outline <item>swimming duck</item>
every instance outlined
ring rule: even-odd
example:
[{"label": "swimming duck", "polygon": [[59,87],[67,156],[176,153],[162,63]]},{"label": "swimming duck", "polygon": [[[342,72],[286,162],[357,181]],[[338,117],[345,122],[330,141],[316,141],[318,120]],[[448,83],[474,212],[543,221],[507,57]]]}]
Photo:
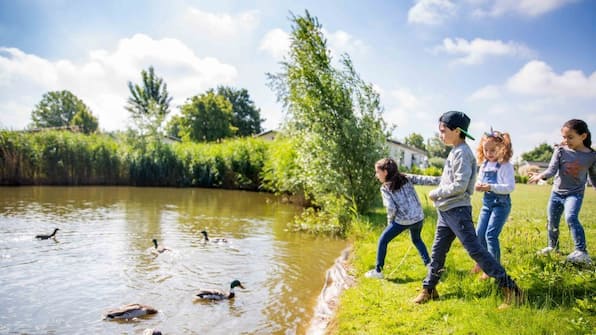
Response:
[{"label": "swimming duck", "polygon": [[55,228],[52,234],[47,235],[41,234],[35,236],[35,238],[44,240],[47,239],[55,237],[55,235],[59,229],[60,228]]},{"label": "swimming duck", "polygon": [[146,315],[154,314],[158,313],[158,310],[150,306],[141,304],[127,304],[119,308],[110,310],[105,314],[104,319],[114,320],[115,319],[130,319]]},{"label": "swimming duck", "polygon": [[152,240],[155,248],[153,251],[155,252],[162,253],[165,251],[170,251],[172,250],[164,246],[158,245],[158,243],[157,239],[154,239]]},{"label": "swimming duck", "polygon": [[195,295],[201,299],[208,300],[219,300],[230,299],[235,296],[234,289],[235,287],[239,287],[244,289],[244,287],[239,280],[235,280],[231,282],[230,289],[228,292],[217,289],[202,289]]},{"label": "swimming duck", "polygon": [[162,335],[162,332],[160,330],[148,328],[144,330],[143,335]]},{"label": "swimming duck", "polygon": [[225,243],[229,242],[224,238],[221,238],[209,239],[208,234],[206,230],[203,230],[199,233],[203,234],[204,238],[204,239],[206,242],[219,243]]}]

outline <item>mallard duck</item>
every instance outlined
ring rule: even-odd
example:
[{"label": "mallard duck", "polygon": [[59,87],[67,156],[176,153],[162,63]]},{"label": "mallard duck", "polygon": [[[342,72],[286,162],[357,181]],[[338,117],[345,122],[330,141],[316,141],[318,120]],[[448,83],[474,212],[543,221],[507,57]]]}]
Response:
[{"label": "mallard duck", "polygon": [[170,251],[172,250],[164,246],[159,245],[157,239],[154,239],[152,240],[155,248],[153,251],[158,253],[162,253],[166,251]]},{"label": "mallard duck", "polygon": [[148,328],[144,330],[143,335],[162,335],[162,332],[160,330]]},{"label": "mallard duck", "polygon": [[110,310],[105,314],[104,319],[114,320],[115,319],[130,319],[146,315],[154,314],[158,313],[158,310],[150,306],[141,304],[127,304],[119,308]]},{"label": "mallard duck", "polygon": [[47,235],[41,234],[35,236],[35,238],[44,240],[47,239],[55,237],[55,235],[59,229],[60,228],[55,228],[52,234]]},{"label": "mallard duck", "polygon": [[209,239],[208,234],[206,230],[203,230],[199,233],[203,234],[204,238],[204,239],[206,242],[219,243],[225,243],[229,242],[224,238],[221,238]]},{"label": "mallard duck", "polygon": [[239,287],[244,289],[244,287],[239,280],[235,280],[231,282],[230,289],[228,292],[217,289],[202,289],[195,295],[201,299],[208,300],[219,300],[230,299],[235,296],[234,289],[235,287]]}]

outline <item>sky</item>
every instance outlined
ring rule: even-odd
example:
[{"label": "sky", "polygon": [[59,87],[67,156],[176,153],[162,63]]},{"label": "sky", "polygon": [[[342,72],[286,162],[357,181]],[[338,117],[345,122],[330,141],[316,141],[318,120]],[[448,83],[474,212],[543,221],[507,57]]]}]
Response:
[{"label": "sky", "polygon": [[[307,9],[322,25],[329,49],[336,62],[341,54],[348,54],[361,78],[374,86],[380,95],[385,122],[396,126],[391,137],[401,141],[414,132],[427,139],[437,132],[439,115],[450,110],[464,111],[471,119],[470,132],[478,138],[491,128],[510,133],[516,158],[542,143],[560,143],[560,128],[565,121],[576,117],[585,120],[593,133],[596,129],[596,0],[501,0],[299,1],[277,0],[273,1],[107,0],[0,0],[0,129],[24,129],[31,121],[31,112],[48,91],[69,90],[83,101],[99,120],[99,128],[106,131],[123,130],[131,124],[128,113],[124,108],[129,95],[128,82],[140,83],[140,71],[153,65],[157,76],[162,77],[172,98],[172,115],[179,113],[179,107],[189,98],[221,85],[247,90],[264,119],[263,129],[278,129],[286,114],[274,91],[269,87],[266,74],[281,72],[281,63],[288,54],[292,15],[302,16]],[[475,149],[477,140],[467,142]]]}]

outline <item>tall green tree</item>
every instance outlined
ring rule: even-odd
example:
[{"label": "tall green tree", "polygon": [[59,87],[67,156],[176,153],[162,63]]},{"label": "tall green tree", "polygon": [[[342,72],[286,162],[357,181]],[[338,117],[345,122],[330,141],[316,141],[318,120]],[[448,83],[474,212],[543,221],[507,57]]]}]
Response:
[{"label": "tall green tree", "polygon": [[30,127],[37,128],[60,127],[72,125],[73,120],[77,114],[82,113],[76,120],[76,125],[80,125],[82,119],[86,119],[88,123],[88,128],[89,132],[97,130],[97,120],[92,114],[88,106],[74,94],[67,90],[61,91],[51,91],[44,94],[41,100],[35,107],[31,114],[32,122]]},{"label": "tall green tree", "polygon": [[441,140],[438,133],[435,133],[433,137],[427,139],[426,149],[429,154],[429,157],[447,158],[450,151],[450,148],[445,145]]},{"label": "tall green tree", "polygon": [[260,109],[257,108],[251,99],[247,90],[245,89],[237,89],[226,86],[217,86],[217,94],[224,96],[233,106],[232,113],[232,126],[238,128],[236,135],[239,136],[248,136],[260,133],[262,131],[261,124],[264,120],[260,116]]},{"label": "tall green tree", "polygon": [[422,150],[426,150],[426,146],[424,143],[424,139],[422,135],[416,133],[412,133],[407,137],[405,139],[405,144],[415,147]]},{"label": "tall green tree", "polygon": [[542,143],[530,151],[522,154],[521,158],[526,161],[549,162],[551,158],[554,151],[554,148],[546,143]]},{"label": "tall green tree", "polygon": [[86,109],[82,109],[76,113],[71,121],[71,125],[77,126],[83,133],[87,134],[94,133],[98,128],[98,120],[92,115],[90,111]]},{"label": "tall green tree", "polygon": [[216,94],[211,90],[206,93],[190,98],[181,108],[180,128],[179,133],[183,139],[194,141],[210,141],[219,140],[233,135],[237,129],[231,125],[233,105],[223,96]]},{"label": "tall green tree", "polygon": [[137,129],[142,135],[155,134],[158,132],[165,118],[170,111],[170,103],[172,99],[167,90],[167,85],[162,78],[157,77],[152,66],[147,70],[141,70],[142,84],[134,84],[128,81],[128,87],[130,92],[130,96],[127,101],[126,109],[130,112],[131,117]]},{"label": "tall green tree", "polygon": [[288,113],[287,132],[295,139],[297,154],[297,163],[300,167],[299,179],[304,186],[305,193],[315,203],[327,211],[341,215],[347,213],[348,206],[360,212],[366,211],[378,195],[378,186],[372,173],[374,164],[384,153],[383,148],[386,136],[384,131],[385,125],[382,120],[379,97],[370,84],[364,82],[355,71],[348,55],[342,55],[340,59],[341,70],[332,67],[330,54],[318,20],[307,11],[304,16],[292,16],[291,44],[288,57],[282,64],[282,71],[277,74],[268,74],[270,86],[277,91],[278,99],[284,103]]}]

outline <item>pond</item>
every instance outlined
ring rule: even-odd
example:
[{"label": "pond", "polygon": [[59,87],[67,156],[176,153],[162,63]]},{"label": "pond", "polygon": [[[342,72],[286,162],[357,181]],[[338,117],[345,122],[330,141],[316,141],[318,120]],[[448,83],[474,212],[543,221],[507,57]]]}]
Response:
[{"label": "pond", "polygon": [[[299,211],[297,207],[282,203],[274,195],[240,191],[186,188],[81,187],[0,187],[0,334],[142,334],[145,328],[158,328],[165,334],[304,334],[308,328],[316,301],[325,281],[325,273],[346,246],[346,241],[288,231],[288,224]],[[127,321],[109,321],[101,319],[106,310],[130,303],[143,303],[158,309],[158,314]],[[197,300],[195,295],[201,287],[228,289],[233,279],[239,279],[245,288],[235,288],[236,297],[230,300],[207,302]],[[207,230],[211,239],[225,238],[227,243],[204,242],[201,230]],[[171,250],[160,254],[154,252],[153,238]],[[60,228],[54,239],[41,240],[34,238],[38,234],[50,234],[56,228]]]}]

